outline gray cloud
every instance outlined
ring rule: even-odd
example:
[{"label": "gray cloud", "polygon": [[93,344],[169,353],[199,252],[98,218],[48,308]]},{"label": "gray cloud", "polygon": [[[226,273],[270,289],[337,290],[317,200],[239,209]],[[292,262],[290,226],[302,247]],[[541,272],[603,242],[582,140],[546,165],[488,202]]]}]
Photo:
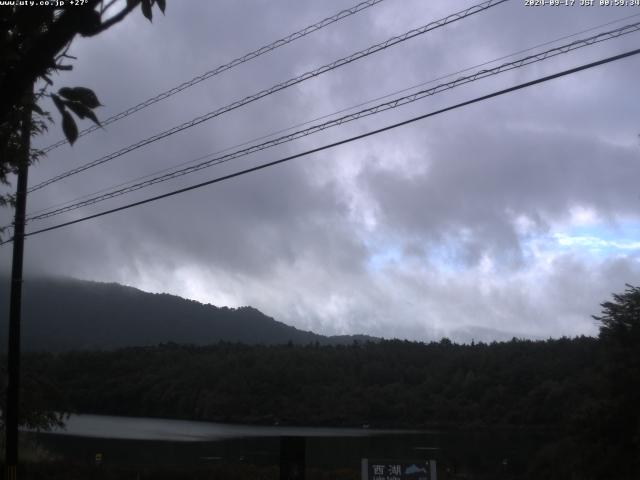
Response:
[{"label": "gray cloud", "polygon": [[[218,304],[253,305],[285,322],[324,333],[356,333],[424,339],[449,335],[463,341],[595,333],[591,317],[609,294],[640,278],[637,250],[604,252],[561,248],[552,237],[558,232],[572,236],[580,208],[595,218],[589,228],[608,235],[625,226],[638,226],[638,107],[632,96],[640,68],[636,60],[628,60],[446,114],[411,126],[178,197],[28,239],[26,268],[30,274],[50,273],[121,282],[156,291],[167,291]],[[33,194],[29,200],[31,211],[162,169],[322,115],[622,16],[622,10],[599,8],[525,8],[519,1],[509,3],[274,95]],[[74,71],[55,80],[61,85],[86,85],[95,89],[104,104],[103,118],[353,3],[349,1],[289,2],[193,2],[172,6],[151,25],[138,13],[96,39],[76,41],[72,52],[79,57]],[[53,153],[31,171],[32,184],[364,47],[468,6],[474,2],[389,1],[204,83]],[[438,95],[402,109],[364,120],[65,216],[71,219],[310,148],[630,48],[628,37]],[[57,124],[40,142],[43,146],[60,137]],[[10,263],[6,247],[1,253],[5,271]]]},{"label": "gray cloud", "polygon": [[506,128],[487,122],[481,126],[462,120],[455,125],[463,132],[455,141],[435,135],[424,147],[424,161],[428,166],[426,172],[410,178],[384,168],[362,170],[359,182],[377,204],[383,224],[397,235],[399,231],[410,237],[414,235],[437,244],[453,237],[462,242],[467,258],[477,261],[485,251],[493,255],[509,254],[519,256],[520,240],[514,220],[521,216],[532,219],[541,234],[547,229],[549,223],[565,220],[572,206],[590,207],[605,218],[637,215],[638,201],[637,176],[639,172],[637,147],[610,145],[582,134],[547,132],[543,134],[526,129]]}]

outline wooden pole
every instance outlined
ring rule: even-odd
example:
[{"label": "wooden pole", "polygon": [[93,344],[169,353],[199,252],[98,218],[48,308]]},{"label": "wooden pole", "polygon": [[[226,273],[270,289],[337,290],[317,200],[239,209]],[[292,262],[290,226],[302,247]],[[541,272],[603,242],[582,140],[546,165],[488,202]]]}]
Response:
[{"label": "wooden pole", "polygon": [[[8,347],[8,378],[5,425],[6,440],[5,444],[6,454],[7,480],[17,480],[18,456],[19,393],[20,387],[20,336],[23,262],[26,202],[27,198],[28,169],[30,153],[30,142],[32,123],[30,106],[28,102],[24,107],[21,129],[21,148],[18,170],[14,226],[9,324]],[[33,89],[31,89],[30,101],[33,96]]]}]

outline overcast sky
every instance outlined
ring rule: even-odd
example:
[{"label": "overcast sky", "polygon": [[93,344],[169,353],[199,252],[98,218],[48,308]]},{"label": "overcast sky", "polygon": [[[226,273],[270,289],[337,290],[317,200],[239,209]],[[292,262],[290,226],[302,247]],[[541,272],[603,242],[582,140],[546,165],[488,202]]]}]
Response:
[{"label": "overcast sky", "polygon": [[[640,285],[640,106],[637,80],[640,76],[640,57],[633,57],[467,107],[255,173],[130,210],[28,238],[26,245],[26,275],[48,274],[127,284],[148,291],[170,293],[221,306],[251,305],[285,323],[324,334],[358,333],[423,340],[448,336],[459,341],[503,339],[514,336],[538,338],[598,333],[592,314],[626,283]],[[512,1],[413,39],[263,99],[33,193],[27,207],[31,212],[57,204],[525,49],[640,12],[640,8],[566,6],[527,7],[522,0]],[[54,77],[56,87],[83,85],[94,89],[105,106],[98,110],[102,119],[356,3],[352,0],[236,0],[173,2],[150,24],[138,10],[102,36],[73,42],[74,71]],[[30,171],[31,185],[334,60],[474,4],[465,0],[385,0],[380,4],[211,79],[51,153]],[[640,35],[635,33],[435,95],[427,99],[81,210],[29,225],[28,231],[72,219],[325,144],[639,46]],[[640,20],[638,16],[537,49],[542,50]],[[59,122],[36,145],[45,146],[62,137]],[[10,249],[3,246],[0,255],[5,271],[10,263]],[[0,213],[6,224],[10,211]]]}]

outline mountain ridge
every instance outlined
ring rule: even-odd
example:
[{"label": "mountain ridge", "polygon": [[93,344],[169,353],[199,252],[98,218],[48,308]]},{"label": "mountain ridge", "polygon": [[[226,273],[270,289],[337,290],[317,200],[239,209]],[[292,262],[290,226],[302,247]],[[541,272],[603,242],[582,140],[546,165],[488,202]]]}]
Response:
[{"label": "mountain ridge", "polygon": [[[349,335],[327,336],[296,328],[279,321],[250,306],[234,308],[220,307],[165,293],[153,293],[116,283],[107,283],[59,277],[39,277],[24,282],[23,297],[22,347],[26,351],[110,350],[125,347],[155,345],[169,342],[186,344],[205,345],[222,341],[264,345],[317,343],[322,345],[349,344],[355,342],[378,341],[378,338],[364,335]],[[6,351],[7,313],[0,320],[0,351]],[[6,281],[0,287],[0,294],[8,304],[10,282]]]}]

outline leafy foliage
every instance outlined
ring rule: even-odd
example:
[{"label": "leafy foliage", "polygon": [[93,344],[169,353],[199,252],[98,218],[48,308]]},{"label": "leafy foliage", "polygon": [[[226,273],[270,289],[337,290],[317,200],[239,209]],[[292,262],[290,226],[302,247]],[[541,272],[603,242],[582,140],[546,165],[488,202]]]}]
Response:
[{"label": "leafy foliage", "polygon": [[603,373],[602,392],[603,401],[594,406],[587,431],[584,449],[597,455],[604,451],[607,462],[602,463],[600,472],[603,476],[612,471],[620,472],[628,478],[640,478],[640,386],[640,288],[628,285],[624,293],[612,295],[614,300],[602,304],[602,315],[593,317],[600,322],[600,333],[599,338],[602,346],[601,367]]},{"label": "leafy foliage", "polygon": [[[78,128],[73,118],[67,109],[71,110],[80,119],[88,118],[98,125],[101,125],[93,110],[101,105],[97,97],[93,91],[87,88],[81,87],[73,87],[75,88],[64,87],[59,90],[59,96],[55,94],[50,94],[54,104],[62,116],[63,121],[62,126],[65,136],[71,145],[77,140],[78,134]],[[64,96],[64,100],[60,98]]]},{"label": "leafy foliage", "polygon": [[[48,431],[55,427],[62,427],[69,409],[64,395],[54,380],[45,375],[39,358],[35,356],[27,359],[20,387],[20,415],[19,424],[26,428],[41,431]],[[5,412],[7,377],[6,371],[4,367],[0,373],[0,408]]]},{"label": "leafy foliage", "polygon": [[621,294],[613,294],[614,302],[606,302],[602,304],[603,311],[601,316],[594,316],[593,318],[600,322],[600,338],[608,343],[615,344],[625,347],[630,347],[637,344],[640,333],[640,287],[635,287],[628,284],[626,291]]},{"label": "leafy foliage", "polygon": [[[21,147],[20,137],[22,112],[29,108],[34,115],[32,132],[35,136],[45,130],[52,117],[37,104],[46,96],[52,99],[62,118],[62,129],[69,143],[74,143],[78,136],[78,127],[72,113],[80,119],[87,118],[99,125],[94,109],[101,105],[94,92],[86,87],[60,88],[56,94],[46,92],[53,85],[52,74],[61,71],[71,70],[72,66],[64,61],[76,58],[67,54],[70,45],[76,34],[88,37],[97,35],[121,21],[140,4],[144,15],[151,20],[152,6],[157,5],[164,14],[166,6],[165,0],[128,0],[124,6],[119,2],[100,0],[87,0],[83,6],[75,6],[62,2],[60,6],[38,6],[6,5],[0,8],[0,126],[0,182],[7,184],[9,175],[16,173],[18,164],[24,156]],[[0,199],[0,205],[10,204],[14,201],[12,195],[2,195]],[[42,152],[30,151],[29,162],[34,163],[42,156]],[[32,94],[32,86],[38,84],[38,89]]]}]

